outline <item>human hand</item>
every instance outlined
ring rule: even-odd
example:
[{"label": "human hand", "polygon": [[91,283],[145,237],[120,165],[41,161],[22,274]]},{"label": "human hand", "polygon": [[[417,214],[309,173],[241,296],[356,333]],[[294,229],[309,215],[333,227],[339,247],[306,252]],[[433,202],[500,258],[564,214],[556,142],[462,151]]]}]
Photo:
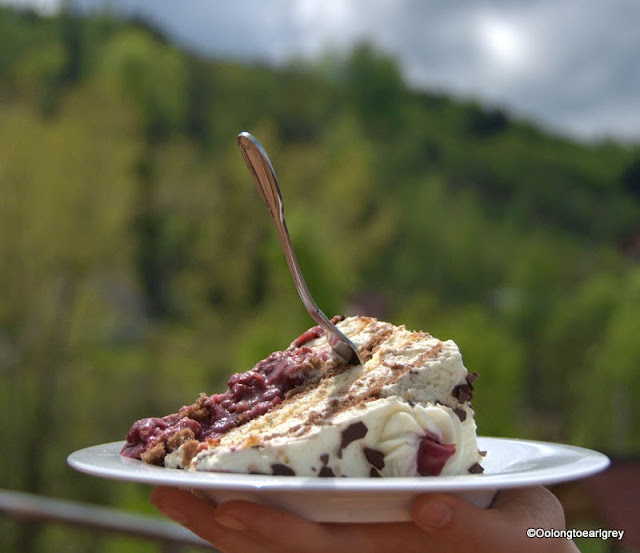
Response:
[{"label": "human hand", "polygon": [[574,543],[562,538],[526,538],[526,528],[564,528],[564,513],[558,500],[544,487],[533,487],[500,491],[489,509],[481,509],[453,495],[441,494],[424,495],[417,499],[412,508],[412,522],[375,524],[322,524],[306,520],[284,511],[245,501],[232,501],[215,506],[188,492],[170,488],[155,488],[150,499],[162,513],[186,527],[224,553],[371,553],[397,551],[405,553],[467,553],[471,550],[475,553],[580,553]]}]

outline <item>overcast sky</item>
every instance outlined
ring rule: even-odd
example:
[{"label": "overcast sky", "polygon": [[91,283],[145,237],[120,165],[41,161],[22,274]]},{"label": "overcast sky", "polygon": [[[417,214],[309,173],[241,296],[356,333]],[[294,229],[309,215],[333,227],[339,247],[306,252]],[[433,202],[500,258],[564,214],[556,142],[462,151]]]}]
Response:
[{"label": "overcast sky", "polygon": [[[214,0],[75,0],[74,4],[89,8],[107,4],[111,10],[144,16],[185,47],[213,55],[279,63],[292,57],[315,56],[328,50],[346,51],[357,41],[368,38],[396,58],[413,87],[436,89],[465,98],[476,98],[561,133],[585,139],[610,137],[640,142],[640,0],[244,0],[240,2]],[[45,12],[55,11],[61,0],[0,0],[1,3],[38,5]]]}]

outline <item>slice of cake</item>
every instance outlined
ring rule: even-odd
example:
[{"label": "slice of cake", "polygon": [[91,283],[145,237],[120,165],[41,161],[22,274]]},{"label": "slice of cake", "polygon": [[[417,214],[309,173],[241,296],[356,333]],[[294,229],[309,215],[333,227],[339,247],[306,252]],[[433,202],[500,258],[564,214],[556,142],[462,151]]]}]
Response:
[{"label": "slice of cake", "polygon": [[182,407],[178,413],[161,418],[147,418],[135,422],[129,432],[121,455],[169,467],[203,471],[309,476],[426,476],[482,472],[471,401],[476,374],[467,372],[456,344],[451,341],[441,341],[424,332],[409,332],[406,328],[367,317],[350,317],[333,321],[357,346],[365,364],[350,367],[330,349],[322,328],[315,327],[301,335],[286,350],[275,352],[247,372],[231,375],[226,392],[209,396],[201,394],[194,404]]}]

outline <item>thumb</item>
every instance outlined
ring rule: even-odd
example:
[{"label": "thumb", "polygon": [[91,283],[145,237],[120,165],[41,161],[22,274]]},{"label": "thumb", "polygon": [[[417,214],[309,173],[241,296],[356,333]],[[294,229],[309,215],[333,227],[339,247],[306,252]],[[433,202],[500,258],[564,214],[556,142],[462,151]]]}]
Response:
[{"label": "thumb", "polygon": [[479,508],[457,496],[445,494],[431,494],[420,497],[413,506],[412,513],[415,524],[431,537],[441,550],[453,553],[467,553],[472,546],[475,553],[497,553],[517,551],[522,553],[547,551],[578,551],[567,539],[551,539],[529,538],[527,534],[527,528],[564,528],[564,515],[560,503],[549,491],[541,487],[508,490],[499,492],[490,508],[486,509]]}]

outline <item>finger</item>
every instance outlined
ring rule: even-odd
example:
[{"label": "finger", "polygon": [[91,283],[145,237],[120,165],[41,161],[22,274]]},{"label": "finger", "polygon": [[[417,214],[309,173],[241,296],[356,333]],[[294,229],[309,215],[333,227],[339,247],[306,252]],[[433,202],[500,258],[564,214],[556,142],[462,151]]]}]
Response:
[{"label": "finger", "polygon": [[332,536],[324,526],[297,516],[282,510],[247,501],[229,501],[219,506],[216,510],[216,522],[223,526],[253,535],[256,541],[263,543],[270,544],[274,551],[293,551],[303,553],[327,552],[327,548],[332,549],[333,540]]},{"label": "finger", "polygon": [[190,492],[172,488],[158,487],[151,492],[151,501],[161,513],[187,528],[200,537],[224,553],[273,553],[272,549],[263,547],[261,543],[257,542],[243,532],[218,524],[215,519],[216,507],[208,502],[196,496]]},{"label": "finger", "polygon": [[[565,529],[565,519],[564,510],[559,500],[547,488],[540,486],[526,488],[520,488],[502,491],[497,495],[491,508],[506,517],[506,513],[510,513],[510,518],[514,523],[514,527],[519,528],[520,532],[526,534],[529,528],[560,529]],[[545,544],[552,552],[580,553],[574,542],[565,538],[537,538],[527,538],[527,544],[534,551],[540,551]]]},{"label": "finger", "polygon": [[496,496],[490,510],[502,513],[521,525],[527,525],[534,521],[544,528],[564,526],[565,522],[563,509],[558,499],[547,489],[541,486],[509,489],[499,492]]},{"label": "finger", "polygon": [[467,552],[472,548],[475,553],[495,553],[502,550],[496,548],[496,535],[500,536],[503,541],[512,545],[512,551],[518,551],[517,541],[513,539],[511,528],[493,513],[479,508],[456,496],[447,494],[432,494],[419,498],[413,506],[412,513],[415,524],[423,530],[433,541],[438,550],[443,550],[452,553]]},{"label": "finger", "polygon": [[467,552],[472,544],[475,553],[496,553],[504,551],[544,551],[544,547],[550,546],[554,551],[565,550],[567,540],[561,540],[563,549],[559,549],[560,545],[556,540],[543,542],[527,538],[526,530],[530,527],[564,527],[564,519],[561,506],[555,497],[543,488],[528,488],[516,490],[505,490],[500,492],[489,509],[481,509],[456,496],[445,494],[433,494],[419,498],[413,508],[413,516],[415,523],[429,535],[440,549],[456,553]]},{"label": "finger", "polygon": [[425,543],[429,538],[414,523],[364,524],[352,524],[346,523],[322,524],[307,520],[287,512],[256,503],[240,501],[233,501],[220,505],[216,510],[216,521],[231,528],[240,529],[254,536],[255,540],[270,544],[274,550],[283,553],[360,553],[385,553],[400,550],[404,553],[426,552]]}]

